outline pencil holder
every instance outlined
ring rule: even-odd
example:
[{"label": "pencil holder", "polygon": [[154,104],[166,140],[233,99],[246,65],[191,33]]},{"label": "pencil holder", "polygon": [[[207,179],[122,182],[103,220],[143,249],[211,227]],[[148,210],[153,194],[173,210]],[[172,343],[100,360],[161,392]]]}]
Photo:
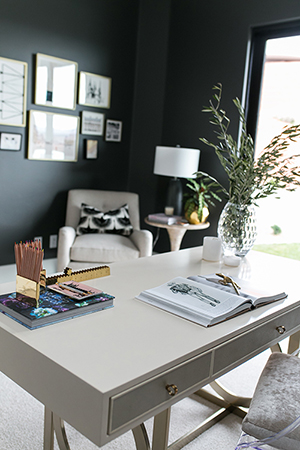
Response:
[{"label": "pencil holder", "polygon": [[40,292],[40,284],[32,280],[23,277],[17,274],[16,279],[16,292],[25,296],[33,298],[38,301],[39,300]]},{"label": "pencil holder", "polygon": [[40,274],[40,281],[39,283],[19,275],[16,276],[16,292],[26,296],[34,299],[38,302],[40,295],[40,290],[42,290],[46,288],[46,271],[47,270],[43,269]]}]

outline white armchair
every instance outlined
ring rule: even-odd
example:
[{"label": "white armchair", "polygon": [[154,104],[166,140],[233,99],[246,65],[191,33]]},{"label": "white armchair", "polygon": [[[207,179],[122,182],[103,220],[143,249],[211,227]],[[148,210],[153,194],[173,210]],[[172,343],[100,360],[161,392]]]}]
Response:
[{"label": "white armchair", "polygon": [[[58,237],[57,266],[57,271],[62,271],[66,266],[76,269],[142,257],[152,255],[152,245],[153,237],[150,231],[140,229],[139,203],[138,194],[127,192],[108,191],[96,190],[75,189],[68,192],[65,226],[60,229]],[[82,204],[90,206],[104,213],[118,209],[125,204],[128,205],[129,218],[133,229],[130,235],[126,236],[112,232],[98,232],[98,230],[91,229],[86,232],[81,233],[81,228],[78,227],[82,214]],[[102,216],[98,214],[97,219],[100,224]]]}]

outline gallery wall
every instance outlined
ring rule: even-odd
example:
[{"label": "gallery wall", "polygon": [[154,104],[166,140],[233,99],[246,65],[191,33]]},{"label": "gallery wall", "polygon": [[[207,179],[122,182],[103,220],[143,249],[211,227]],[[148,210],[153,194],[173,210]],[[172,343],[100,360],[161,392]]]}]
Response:
[{"label": "gallery wall", "polygon": [[[27,159],[27,129],[0,126],[0,132],[6,131],[22,133],[23,140],[21,152],[0,151],[0,265],[14,262],[12,249],[15,241],[31,239],[35,236],[44,236],[45,258],[54,257],[57,252],[49,249],[48,240],[63,225],[67,191],[72,188],[87,188],[129,190],[139,192],[142,226],[148,228],[142,221],[147,214],[163,210],[168,179],[153,174],[155,145],[178,145],[201,149],[200,169],[211,173],[226,184],[226,178],[214,154],[199,141],[199,137],[215,138],[207,117],[201,110],[211,97],[212,85],[221,81],[224,88],[223,107],[232,118],[232,135],[237,136],[237,117],[231,100],[237,96],[242,98],[250,28],[253,26],[300,18],[300,4],[298,0],[253,0],[249,2],[238,0],[206,2],[195,0],[77,0],[52,0],[50,9],[48,2],[37,0],[2,0],[0,4],[0,56],[28,62],[28,86],[27,109],[45,109],[34,104],[34,86],[35,54],[42,53],[76,61],[79,70],[112,77],[112,100],[110,110],[100,110],[107,118],[123,121],[122,142],[113,144],[99,137],[98,160],[85,160],[85,136],[80,135],[78,163],[32,161]],[[206,231],[187,232],[183,240],[182,247],[201,245],[203,237],[208,234],[215,235],[218,217],[223,205],[219,204],[210,214],[211,227]],[[170,248],[167,235],[163,229],[155,251],[166,251]],[[63,112],[78,115],[86,107],[77,105],[76,110]]]},{"label": "gallery wall", "polygon": [[[42,236],[45,258],[54,257],[57,251],[49,248],[49,236],[58,233],[58,229],[64,224],[67,191],[72,188],[86,188],[123,190],[127,189],[130,147],[131,127],[138,17],[139,0],[122,1],[92,0],[53,0],[49,2],[37,0],[0,0],[0,57],[27,62],[28,66],[27,99],[27,112],[32,109],[78,116],[84,110],[105,113],[105,119],[122,120],[123,130],[121,142],[108,142],[101,136],[79,135],[78,162],[39,161],[27,159],[27,128],[0,125],[0,132],[22,133],[22,149],[18,152],[0,150],[0,264],[14,263],[13,246],[14,242],[32,239],[36,236]],[[34,105],[35,71],[35,61],[37,52],[77,62],[78,70],[112,78],[111,105],[109,109],[102,109],[77,105],[75,111]],[[98,140],[98,158],[92,160],[85,157],[86,138]]]}]

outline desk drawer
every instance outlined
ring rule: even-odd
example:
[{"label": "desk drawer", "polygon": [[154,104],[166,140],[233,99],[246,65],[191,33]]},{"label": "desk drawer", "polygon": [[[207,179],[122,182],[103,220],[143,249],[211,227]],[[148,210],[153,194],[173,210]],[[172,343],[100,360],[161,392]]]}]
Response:
[{"label": "desk drawer", "polygon": [[[234,367],[240,364],[247,355],[256,354],[272,345],[276,341],[278,342],[292,333],[300,324],[300,308],[295,308],[263,324],[244,334],[233,339],[229,342],[219,347],[215,350],[213,369],[214,376],[225,369],[230,369],[230,366]],[[276,329],[281,326],[285,327],[286,332],[282,334]]]},{"label": "desk drawer", "polygon": [[[108,430],[109,434],[128,424],[134,420],[155,409],[155,408],[168,402],[173,398],[168,392],[166,386],[173,385],[178,388],[178,396],[187,390],[209,377],[211,361],[211,353],[207,353],[196,357],[169,370],[128,390],[114,396],[110,400],[110,406],[109,425]],[[166,404],[165,409],[169,406]]]}]

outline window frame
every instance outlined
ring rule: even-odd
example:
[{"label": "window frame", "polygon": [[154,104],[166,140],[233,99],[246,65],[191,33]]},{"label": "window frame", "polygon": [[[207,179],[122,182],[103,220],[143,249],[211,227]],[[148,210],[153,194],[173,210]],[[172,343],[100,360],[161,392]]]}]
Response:
[{"label": "window frame", "polygon": [[252,137],[255,142],[256,136],[261,93],[263,71],[265,60],[265,51],[266,41],[270,39],[300,35],[300,19],[283,22],[251,28],[250,39],[250,50],[248,62],[248,73],[246,85],[245,106],[245,115],[248,132]]}]

